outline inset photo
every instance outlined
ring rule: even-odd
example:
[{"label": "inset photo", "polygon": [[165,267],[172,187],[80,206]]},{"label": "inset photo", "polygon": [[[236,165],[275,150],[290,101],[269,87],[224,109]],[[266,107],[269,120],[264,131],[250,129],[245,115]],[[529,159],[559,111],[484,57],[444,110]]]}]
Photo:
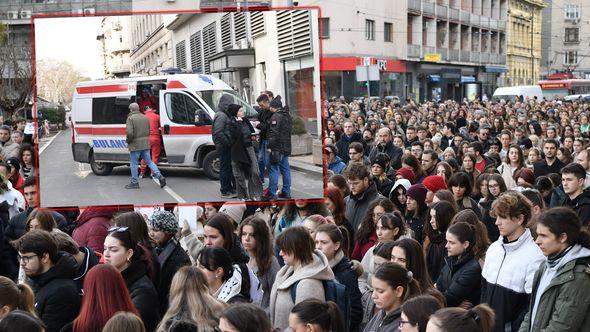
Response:
[{"label": "inset photo", "polygon": [[322,198],[324,193],[321,115],[318,22],[319,9],[298,9],[278,11],[239,11],[220,13],[191,13],[114,16],[40,17],[34,19],[34,53],[37,96],[64,113],[55,115],[60,131],[50,139],[41,142],[39,159],[40,199],[42,207],[69,206],[218,202],[231,200],[260,201]]}]

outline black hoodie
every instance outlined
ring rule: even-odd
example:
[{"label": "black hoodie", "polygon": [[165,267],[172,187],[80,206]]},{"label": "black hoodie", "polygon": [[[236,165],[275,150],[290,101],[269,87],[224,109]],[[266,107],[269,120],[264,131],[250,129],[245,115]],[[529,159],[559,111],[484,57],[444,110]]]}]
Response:
[{"label": "black hoodie", "polygon": [[37,276],[30,277],[35,295],[35,308],[39,317],[47,327],[46,332],[59,332],[61,328],[76,318],[80,310],[81,299],[78,288],[73,280],[78,268],[77,263],[73,256],[64,252],[58,252],[57,258],[53,266],[46,272]]},{"label": "black hoodie", "polygon": [[565,203],[565,205],[573,209],[579,217],[581,221],[583,226],[587,226],[590,221],[590,191],[584,190],[582,193],[572,200],[568,197]]},{"label": "black hoodie", "polygon": [[124,270],[121,273],[125,282],[133,303],[138,311],[147,331],[155,331],[156,327],[160,320],[159,309],[159,303],[158,294],[151,280],[147,275],[146,269],[144,263],[138,260],[134,261]]}]

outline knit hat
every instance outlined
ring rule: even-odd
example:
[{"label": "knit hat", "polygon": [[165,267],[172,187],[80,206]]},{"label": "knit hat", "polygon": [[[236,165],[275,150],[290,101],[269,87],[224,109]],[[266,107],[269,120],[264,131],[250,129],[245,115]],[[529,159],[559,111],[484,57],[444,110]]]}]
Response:
[{"label": "knit hat", "polygon": [[243,215],[246,209],[246,206],[244,202],[239,202],[233,203],[233,202],[228,204],[228,203],[225,204],[220,208],[219,213],[223,213],[229,217],[237,224],[241,223]]},{"label": "knit hat", "polygon": [[131,103],[129,106],[129,110],[133,112],[134,111],[139,111],[139,107],[138,103]]},{"label": "knit hat", "polygon": [[21,166],[20,163],[19,159],[15,157],[11,157],[6,160],[5,163],[13,169],[16,169],[17,173],[19,171]]},{"label": "knit hat", "polygon": [[227,112],[232,116],[236,117],[239,110],[242,106],[235,104],[230,104],[227,108]]},{"label": "knit hat", "polygon": [[163,210],[155,211],[149,219],[152,229],[157,231],[161,231],[167,234],[173,235],[177,233],[178,227],[178,222],[174,214],[168,211]]},{"label": "knit hat", "polygon": [[279,109],[283,108],[282,100],[280,95],[277,95],[270,103],[270,107],[272,108]]},{"label": "knit hat", "polygon": [[407,192],[407,196],[412,198],[417,201],[420,206],[424,205],[426,197],[427,190],[423,185],[418,183],[413,185],[409,188]]},{"label": "knit hat", "polygon": [[446,183],[444,177],[439,175],[430,175],[432,176],[428,176],[422,181],[423,186],[434,193],[435,193],[440,190],[448,188]]},{"label": "knit hat", "polygon": [[389,157],[387,154],[383,153],[378,153],[373,159],[371,162],[371,166],[375,164],[379,165],[382,169],[386,171],[387,169],[387,165],[389,162]]},{"label": "knit hat", "polygon": [[412,183],[415,181],[415,175],[413,171],[410,167],[402,167],[396,171],[396,176],[399,175],[408,180]]}]

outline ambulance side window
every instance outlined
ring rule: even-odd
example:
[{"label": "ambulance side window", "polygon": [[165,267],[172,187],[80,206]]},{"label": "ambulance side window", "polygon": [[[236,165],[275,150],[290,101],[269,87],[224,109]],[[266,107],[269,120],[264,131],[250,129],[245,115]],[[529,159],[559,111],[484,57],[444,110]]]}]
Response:
[{"label": "ambulance side window", "polygon": [[179,93],[167,93],[165,96],[166,111],[169,118],[172,122],[180,124],[195,124],[197,119],[204,113],[206,113],[194,100],[187,95]]},{"label": "ambulance side window", "polygon": [[129,110],[130,98],[112,97],[103,97],[101,98],[93,98],[92,103],[92,124],[125,124]]}]

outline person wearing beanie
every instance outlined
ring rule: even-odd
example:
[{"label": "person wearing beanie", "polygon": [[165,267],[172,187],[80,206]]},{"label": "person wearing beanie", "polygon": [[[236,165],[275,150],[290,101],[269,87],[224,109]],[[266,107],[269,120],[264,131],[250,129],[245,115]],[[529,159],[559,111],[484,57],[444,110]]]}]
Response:
[{"label": "person wearing beanie", "polygon": [[427,215],[428,210],[425,202],[427,191],[423,184],[414,184],[408,188],[407,192],[406,215],[406,222],[413,233],[413,238],[417,240],[421,245],[423,242],[423,230]]},{"label": "person wearing beanie", "polygon": [[426,205],[430,207],[435,194],[440,190],[447,189],[446,181],[443,176],[437,175],[432,175],[426,177],[422,183],[427,190],[426,201],[425,199]]},{"label": "person wearing beanie", "polygon": [[402,179],[406,179],[410,181],[410,183],[414,183],[415,179],[415,175],[413,169],[408,166],[404,166],[397,170],[395,174],[395,179],[397,180]]},{"label": "person wearing beanie", "polygon": [[227,204],[227,203],[222,206],[218,212],[226,215],[233,221],[234,225],[239,225],[241,222],[243,218],[244,213],[246,210],[246,204],[243,202],[234,202]]},{"label": "person wearing beanie", "polygon": [[282,188],[278,196],[280,198],[287,199],[291,199],[291,177],[289,161],[289,156],[291,153],[292,118],[287,109],[282,105],[281,96],[277,95],[270,103],[270,107],[272,114],[270,120],[268,136],[268,149],[270,154],[269,163],[269,183],[268,190],[263,197],[264,200],[272,200],[277,198],[279,172],[282,176]]},{"label": "person wearing beanie", "polygon": [[220,163],[219,175],[220,185],[220,190],[221,198],[233,198],[237,197],[232,169],[231,149],[232,145],[231,133],[232,121],[232,117],[228,111],[228,107],[233,103],[233,97],[227,93],[221,96],[219,101],[217,111],[214,116],[212,130],[212,136],[215,147],[219,155]]},{"label": "person wearing beanie", "polygon": [[384,153],[378,153],[374,158],[371,163],[371,172],[373,180],[376,186],[378,191],[384,196],[388,196],[394,183],[387,176],[387,171],[389,168],[389,164],[390,160],[388,155]]},{"label": "person wearing beanie", "polygon": [[179,224],[175,215],[168,211],[160,210],[162,211],[155,211],[149,219],[151,231],[151,237],[155,240],[157,245],[158,261],[161,271],[159,283],[157,286],[159,293],[160,313],[164,314],[168,307],[168,298],[170,287],[174,274],[183,266],[191,264],[190,258],[181,246],[176,237],[179,228]]},{"label": "person wearing beanie", "polygon": [[139,181],[138,177],[139,169],[139,161],[142,160],[145,162],[152,172],[153,177],[158,179],[161,188],[166,187],[166,180],[156,165],[152,160],[150,154],[150,143],[149,139],[150,131],[150,123],[146,115],[140,112],[138,103],[131,103],[129,106],[129,112],[126,123],[126,140],[130,153],[131,183],[125,186],[126,189],[139,189]]}]

